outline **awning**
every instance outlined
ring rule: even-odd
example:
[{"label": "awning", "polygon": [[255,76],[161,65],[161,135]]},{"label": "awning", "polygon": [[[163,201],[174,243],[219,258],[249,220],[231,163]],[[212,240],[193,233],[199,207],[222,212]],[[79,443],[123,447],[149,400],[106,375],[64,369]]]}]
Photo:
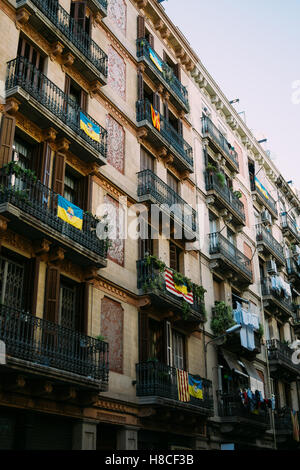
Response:
[{"label": "awning", "polygon": [[257,371],[253,365],[253,364],[243,358],[241,358],[241,362],[242,362],[249,375],[250,379],[250,389],[254,392],[257,390],[261,392],[263,398],[265,397],[264,388],[264,384],[262,380]]},{"label": "awning", "polygon": [[253,365],[253,364],[243,358],[241,358],[241,361],[245,367],[246,371],[248,372],[249,376],[257,380],[261,381],[261,378]]},{"label": "awning", "polygon": [[238,364],[238,360],[237,356],[232,353],[229,352],[224,350],[225,349],[221,349],[222,354],[230,369],[231,370],[243,376],[248,378],[248,375],[247,375],[243,372],[242,367]]}]

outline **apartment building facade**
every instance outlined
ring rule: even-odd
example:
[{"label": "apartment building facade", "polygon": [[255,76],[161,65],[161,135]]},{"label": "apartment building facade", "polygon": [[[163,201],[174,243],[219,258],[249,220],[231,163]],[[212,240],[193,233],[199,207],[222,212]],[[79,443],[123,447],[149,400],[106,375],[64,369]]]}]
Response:
[{"label": "apartment building facade", "polygon": [[[296,448],[299,443],[299,367],[290,347],[299,333],[299,198],[285,180],[218,87],[180,31],[172,23],[157,0],[3,0],[0,10],[1,28],[7,40],[0,44],[0,79],[3,85],[0,150],[1,288],[0,341],[6,352],[0,368],[0,449],[220,449],[229,445],[235,448]],[[115,228],[108,242],[98,237],[98,226],[107,222]],[[241,330],[217,341],[218,336],[235,323],[241,323]],[[139,231],[142,220],[147,237],[131,236]],[[63,219],[58,215],[64,203],[68,212]],[[187,393],[187,381],[199,391]],[[73,221],[78,213],[80,228]]]}]

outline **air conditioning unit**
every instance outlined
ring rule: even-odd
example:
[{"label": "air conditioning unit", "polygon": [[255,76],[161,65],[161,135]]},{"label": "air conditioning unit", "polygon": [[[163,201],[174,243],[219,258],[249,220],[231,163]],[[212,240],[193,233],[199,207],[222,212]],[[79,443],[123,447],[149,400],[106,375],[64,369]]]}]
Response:
[{"label": "air conditioning unit", "polygon": [[274,260],[270,260],[268,261],[267,262],[267,272],[270,274],[275,274],[277,273],[277,269],[276,262]]},{"label": "air conditioning unit", "polygon": [[262,223],[270,225],[272,225],[272,217],[269,211],[268,210],[264,210],[261,215],[261,219]]}]

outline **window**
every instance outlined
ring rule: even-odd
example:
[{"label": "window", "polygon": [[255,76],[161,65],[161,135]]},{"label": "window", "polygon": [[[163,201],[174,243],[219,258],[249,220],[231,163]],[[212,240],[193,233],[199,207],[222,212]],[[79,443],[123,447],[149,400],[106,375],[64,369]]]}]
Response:
[{"label": "window", "polygon": [[167,183],[170,188],[177,194],[179,193],[179,180],[172,174],[168,171],[167,174]]},{"label": "window", "polygon": [[0,260],[0,286],[1,304],[17,309],[22,307],[23,303],[23,299],[24,291],[23,293],[24,279],[24,265],[3,257],[1,255]]},{"label": "window", "polygon": [[173,330],[172,337],[173,360],[173,367],[184,370],[186,366],[185,361],[185,339],[184,335],[178,332]]},{"label": "window", "polygon": [[171,242],[170,243],[170,247],[169,251],[170,259],[170,268],[175,270],[179,272],[180,270],[180,256],[182,252],[182,251],[178,246]]},{"label": "window", "polygon": [[181,73],[180,64],[176,63],[174,63],[170,57],[169,57],[165,51],[164,51],[163,55],[164,61],[173,71],[175,76],[177,77],[180,82],[181,80]]},{"label": "window", "polygon": [[149,319],[149,359],[156,359],[160,362],[163,362],[164,356],[163,351],[163,347],[166,345],[163,345],[163,324],[160,322],[156,321],[152,319]]},{"label": "window", "polygon": [[66,170],[64,181],[64,198],[76,205],[77,202],[76,200],[77,186],[77,179],[71,173]]},{"label": "window", "polygon": [[[88,36],[90,36],[91,30],[91,23],[90,18],[87,14],[87,2],[83,1],[72,1],[71,4],[70,16],[74,19],[73,28],[75,32],[78,29],[79,35],[81,31],[82,28]],[[81,41],[83,37],[84,36],[81,36]],[[78,24],[79,28],[77,28]]]},{"label": "window", "polygon": [[142,148],[141,147],[140,162],[140,167],[141,171],[146,170],[151,170],[153,173],[154,171],[154,162],[155,158],[145,150]]},{"label": "window", "polygon": [[151,237],[151,227],[152,226],[148,225],[148,238],[144,239],[140,238],[139,241],[139,259],[143,259],[148,255],[153,255],[154,253],[154,241]]},{"label": "window", "polygon": [[74,330],[76,329],[76,312],[77,298],[76,285],[70,282],[65,278],[61,277],[60,289],[59,312],[59,324],[64,327]]},{"label": "window", "polygon": [[[18,45],[18,49],[17,53],[18,57],[23,57],[38,70],[42,72],[43,72],[44,63],[44,59],[36,47],[33,46],[27,39],[20,37]],[[29,71],[28,69],[28,73],[29,75]]]},{"label": "window", "polygon": [[70,99],[66,105],[66,111],[69,117],[72,121],[77,123],[78,117],[78,107],[80,107],[83,112],[87,112],[87,93],[74,81],[67,75],[65,77],[65,93]]},{"label": "window", "polygon": [[18,165],[22,167],[24,169],[29,169],[31,165],[31,161],[33,152],[33,147],[24,140],[17,136],[15,136],[14,143],[14,149],[15,151],[13,160],[18,162]]},{"label": "window", "polygon": [[210,212],[209,215],[209,219],[210,233],[217,233],[217,219],[215,215]]}]

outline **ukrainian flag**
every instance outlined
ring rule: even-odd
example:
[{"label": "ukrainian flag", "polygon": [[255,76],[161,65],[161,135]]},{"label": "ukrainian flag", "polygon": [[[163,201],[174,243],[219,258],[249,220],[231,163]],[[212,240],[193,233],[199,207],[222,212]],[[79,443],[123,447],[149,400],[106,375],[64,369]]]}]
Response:
[{"label": "ukrainian flag", "polygon": [[189,391],[190,395],[198,399],[204,400],[203,399],[203,395],[202,380],[196,378],[190,375],[189,376]]},{"label": "ukrainian flag", "polygon": [[153,50],[149,47],[149,56],[152,61],[157,68],[162,74],[163,72],[162,63],[161,61]]},{"label": "ukrainian flag", "polygon": [[62,197],[63,196],[58,195],[58,199],[57,216],[66,222],[77,228],[77,229],[82,230],[83,220],[83,210],[73,204]]},{"label": "ukrainian flag", "polygon": [[268,192],[260,182],[257,178],[256,176],[255,179],[255,185],[258,189],[266,198],[267,199],[269,199],[269,194]]},{"label": "ukrainian flag", "polygon": [[80,127],[91,139],[95,141],[100,142],[100,126],[95,124],[89,119],[81,112],[80,113]]}]

